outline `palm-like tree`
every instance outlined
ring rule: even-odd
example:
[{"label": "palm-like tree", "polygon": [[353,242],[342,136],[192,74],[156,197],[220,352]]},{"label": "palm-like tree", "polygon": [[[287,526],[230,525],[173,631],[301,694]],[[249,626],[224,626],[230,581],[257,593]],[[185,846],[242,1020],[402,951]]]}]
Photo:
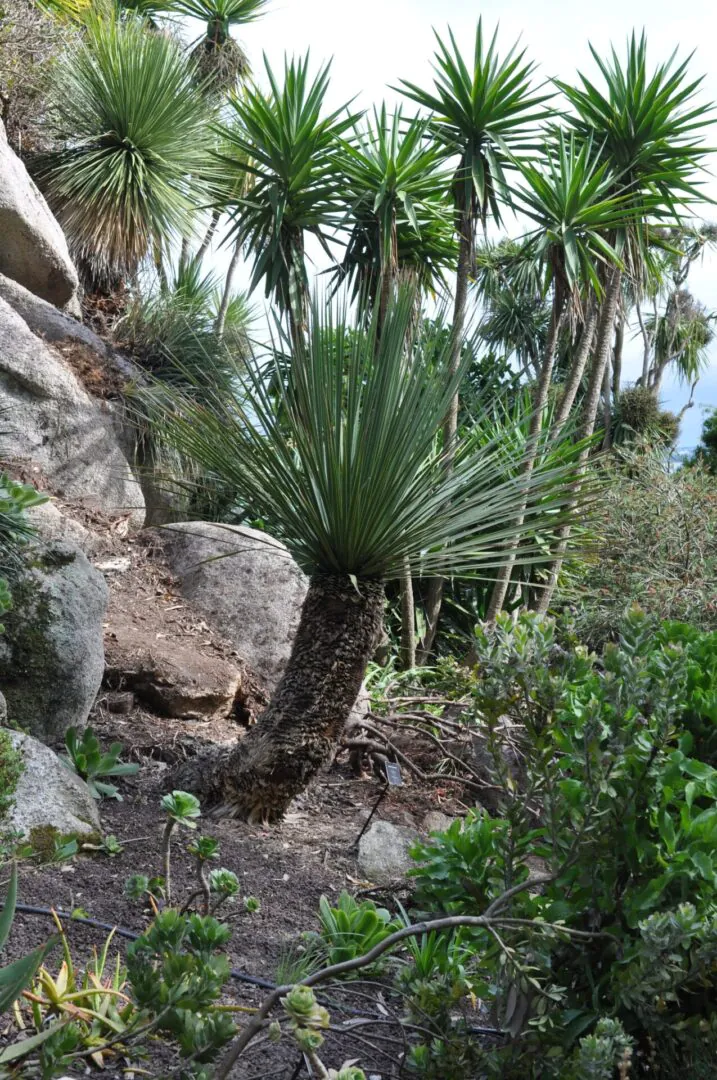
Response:
[{"label": "palm-like tree", "polygon": [[[601,267],[620,266],[620,258],[607,238],[629,224],[638,211],[629,195],[615,195],[616,180],[610,168],[594,151],[591,140],[582,144],[573,136],[566,136],[560,132],[555,146],[546,146],[545,164],[518,163],[523,182],[513,190],[514,205],[537,227],[526,239],[526,247],[544,269],[546,291],[552,292],[551,316],[534,392],[529,444],[536,445],[550,391],[558,338],[568,310],[580,311],[581,287],[586,283],[598,296],[601,292]],[[512,553],[497,575],[486,617],[493,622],[504,605],[512,570]],[[528,472],[533,467],[529,451],[523,466]]]},{"label": "palm-like tree", "polygon": [[[675,55],[649,73],[647,63],[647,42],[644,33],[638,38],[633,33],[628,43],[624,64],[612,48],[610,58],[604,61],[591,45],[590,49],[602,76],[602,88],[579,72],[580,86],[558,83],[574,111],[566,119],[581,137],[601,146],[604,159],[613,169],[621,191],[630,195],[636,207],[644,206],[644,214],[635,216],[627,227],[616,231],[613,244],[622,251],[622,263],[613,265],[606,275],[604,292],[597,320],[594,352],[579,431],[583,438],[589,437],[594,429],[613,338],[616,316],[622,290],[623,266],[637,290],[650,268],[650,244],[661,232],[654,221],[679,223],[680,213],[700,198],[699,172],[708,150],[698,134],[714,120],[712,107],[695,101],[703,78],[691,79],[688,73],[689,59],[675,66]],[[567,540],[565,529],[548,576],[548,583],[537,609],[546,610],[558,579]]]},{"label": "palm-like tree", "polygon": [[250,66],[245,52],[231,34],[231,28],[256,22],[265,12],[270,0],[168,0],[167,7],[169,11],[198,19],[206,23],[206,33],[194,46],[192,53],[202,76],[206,77],[213,89],[223,92],[234,87],[239,79],[247,77],[250,73]]},{"label": "palm-like tree", "polygon": [[[431,130],[449,158],[458,158],[453,178],[452,190],[459,249],[454,314],[453,368],[458,367],[465,320],[468,284],[473,264],[476,230],[479,222],[485,226],[490,216],[497,224],[501,219],[501,201],[507,191],[504,171],[510,151],[514,156],[532,145],[534,124],[546,116],[544,104],[550,95],[536,93],[532,86],[535,67],[514,45],[502,59],[497,50],[497,30],[489,41],[484,35],[480,18],[477,26],[472,64],[464,59],[449,28],[449,45],[437,35],[436,76],[433,90],[426,90],[401,79],[402,93],[432,113]],[[449,411],[445,434],[446,447],[456,434],[458,405],[457,396]]]},{"label": "palm-like tree", "polygon": [[[688,72],[689,58],[675,67],[675,55],[649,73],[647,63],[647,42],[644,33],[639,38],[633,33],[628,43],[626,59],[622,63],[614,48],[606,61],[590,46],[604,83],[602,89],[580,72],[578,87],[557,83],[574,109],[568,121],[581,136],[602,147],[602,155],[613,170],[620,188],[645,208],[616,239],[624,251],[623,261],[634,282],[642,281],[645,260],[649,258],[650,222],[668,218],[678,222],[680,213],[701,197],[698,173],[708,149],[696,134],[714,120],[711,108],[695,100],[703,79],[691,79]],[[622,281],[622,267],[616,264],[608,275],[597,334],[594,360],[584,407],[582,434],[589,435],[594,427],[605,368],[608,361]]]},{"label": "palm-like tree", "polygon": [[[229,184],[228,203],[233,222],[231,235],[253,255],[252,291],[263,280],[267,297],[271,297],[288,317],[294,342],[299,343],[305,318],[308,283],[304,252],[305,234],[312,233],[325,246],[327,230],[337,225],[345,212],[338,181],[338,138],[354,124],[357,117],[349,115],[344,106],[328,114],[322,112],[329,81],[329,64],[322,68],[313,80],[309,78],[308,56],[300,60],[285,60],[283,86],[278,83],[265,56],[265,65],[271,92],[264,94],[254,86],[231,98],[231,119],[218,130],[232,152],[219,155],[220,166]],[[252,180],[250,193],[236,196],[237,169],[246,172]]]},{"label": "palm-like tree", "polygon": [[93,279],[111,281],[133,275],[148,254],[167,250],[175,239],[189,231],[197,201],[203,198],[202,176],[206,176],[208,163],[208,120],[203,96],[197,87],[193,70],[174,41],[163,35],[147,33],[140,21],[94,16],[88,18],[81,42],[58,61],[49,120],[62,145],[42,162],[41,180],[78,260],[89,267]]},{"label": "palm-like tree", "polygon": [[[405,120],[399,107],[389,119],[384,104],[379,112],[374,110],[373,124],[355,125],[352,140],[342,140],[340,161],[346,199],[349,204],[347,216],[352,223],[346,257],[337,274],[338,280],[353,276],[355,285],[372,302],[379,300],[379,324],[383,319],[394,284],[399,274],[414,274],[418,281],[427,279],[426,271],[419,268],[422,258],[421,242],[425,235],[427,247],[429,281],[439,275],[452,252],[449,238],[450,216],[445,197],[448,175],[442,167],[443,155],[435,143],[426,142],[428,121],[417,118]],[[436,260],[436,249],[441,240],[443,245]]]},{"label": "palm-like tree", "polygon": [[570,489],[570,468],[537,467],[530,476],[519,474],[520,453],[498,435],[494,442],[471,440],[458,447],[450,475],[436,438],[464,367],[449,377],[451,341],[425,349],[416,341],[407,363],[406,334],[414,319],[415,296],[405,290],[389,306],[379,340],[375,316],[369,329],[348,333],[342,319],[314,309],[302,361],[284,378],[283,356],[277,357],[278,401],[270,390],[264,367],[238,372],[236,399],[220,394],[209,407],[180,398],[164,420],[173,443],[260,513],[311,578],[290,660],[266,713],[238,746],[195,772],[194,780],[218,805],[218,813],[252,819],[277,818],[329,758],[356,698],[382,622],[385,580],[400,576],[407,563],[413,573],[483,573],[501,559],[500,547],[515,533],[517,512],[526,502],[532,512],[559,510]]},{"label": "palm-like tree", "polygon": [[[497,46],[497,30],[489,40],[484,35],[481,18],[477,25],[472,61],[465,61],[450,29],[448,44],[436,34],[438,49],[435,55],[436,78],[430,91],[402,79],[401,87],[404,94],[432,114],[431,130],[449,158],[457,158],[452,187],[455,229],[459,246],[454,302],[451,372],[458,370],[465,323],[469,280],[473,268],[476,232],[479,223],[486,225],[489,217],[499,224],[501,199],[506,193],[504,170],[508,152],[519,154],[530,145],[534,124],[545,116],[545,102],[550,95],[537,93],[533,87],[534,66],[515,45],[501,59]],[[424,646],[433,640],[440,610],[442,585],[437,579],[430,592],[426,612],[428,628]],[[446,465],[450,468],[450,449],[456,437],[459,405],[457,387],[446,416],[443,432],[444,444],[449,452]]]}]

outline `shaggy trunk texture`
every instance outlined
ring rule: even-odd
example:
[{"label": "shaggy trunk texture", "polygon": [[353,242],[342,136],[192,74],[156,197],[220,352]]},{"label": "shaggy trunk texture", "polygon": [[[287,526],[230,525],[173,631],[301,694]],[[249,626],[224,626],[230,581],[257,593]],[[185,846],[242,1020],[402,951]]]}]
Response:
[{"label": "shaggy trunk texture", "polygon": [[365,671],[383,628],[384,584],[373,580],[359,580],[358,592],[347,575],[315,575],[311,580],[288,665],[267,709],[247,735],[229,750],[191,763],[181,779],[209,801],[209,816],[243,819],[254,823],[278,820],[324,765],[328,764],[360,690]]}]

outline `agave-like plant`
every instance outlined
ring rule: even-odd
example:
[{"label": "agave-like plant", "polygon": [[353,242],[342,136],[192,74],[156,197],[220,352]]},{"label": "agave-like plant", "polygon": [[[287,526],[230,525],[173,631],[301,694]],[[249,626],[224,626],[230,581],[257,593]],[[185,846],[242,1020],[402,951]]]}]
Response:
[{"label": "agave-like plant", "polygon": [[[415,296],[406,289],[389,305],[379,338],[375,316],[370,328],[347,333],[346,315],[314,305],[305,349],[286,375],[282,355],[276,358],[277,373],[270,383],[263,365],[238,372],[236,396],[217,395],[211,404],[176,398],[163,419],[168,437],[186,454],[228,485],[265,520],[311,578],[288,666],[265,714],[236,748],[222,753],[180,780],[199,787],[215,806],[215,813],[251,819],[277,819],[329,758],[354,703],[382,625],[385,580],[401,577],[407,567],[413,575],[456,573],[488,574],[501,562],[501,549],[513,535],[528,536],[531,530],[514,525],[524,503],[532,513],[552,511],[558,521],[572,470],[538,465],[529,476],[520,476],[520,455],[497,434],[494,443],[460,447],[449,475],[438,438],[445,411],[471,357],[449,378],[451,341],[434,333],[430,349],[418,337],[407,356],[407,334],[415,319]],[[520,553],[525,560],[538,555],[527,540]]]},{"label": "agave-like plant", "polygon": [[166,35],[149,33],[140,20],[94,15],[88,18],[81,42],[57,63],[49,121],[61,146],[42,162],[41,181],[76,255],[96,279],[114,280],[133,275],[148,255],[166,251],[176,238],[189,234],[208,164],[208,118],[205,100],[195,81],[192,65],[187,62],[176,42]]}]

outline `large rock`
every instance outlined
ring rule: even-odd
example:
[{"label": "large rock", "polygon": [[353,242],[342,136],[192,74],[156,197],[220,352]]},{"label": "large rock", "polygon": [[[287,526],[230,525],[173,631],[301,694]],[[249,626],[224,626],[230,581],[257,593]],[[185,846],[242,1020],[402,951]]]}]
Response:
[{"label": "large rock", "polygon": [[105,685],[114,690],[131,691],[140,702],[158,714],[172,718],[192,720],[209,718],[214,716],[227,717],[232,713],[241,685],[240,669],[210,648],[202,648],[197,641],[184,642],[176,637],[158,638],[157,634],[132,620],[125,622],[114,619],[112,633],[106,641]]},{"label": "large rock", "polygon": [[23,164],[8,144],[3,124],[0,120],[0,272],[58,307],[73,302],[78,286],[78,277],[70,257],[64,234]]},{"label": "large rock", "polygon": [[40,541],[53,543],[60,542],[70,543],[81,549],[86,554],[92,553],[97,544],[96,536],[75,519],[64,513],[50,500],[26,511],[26,517],[35,530]]},{"label": "large rock", "polygon": [[140,487],[131,471],[108,405],[91,397],[59,354],[32,333],[23,319],[4,300],[0,299],[0,410],[6,418],[3,440],[3,457],[37,468],[53,493],[71,498],[87,500],[106,512],[130,512],[139,523],[144,518],[144,501]]},{"label": "large rock", "polygon": [[13,608],[3,618],[5,632],[0,638],[0,685],[7,700],[9,722],[48,742],[60,738],[70,726],[84,727],[101,682],[104,669],[103,622],[108,600],[108,590],[103,575],[93,568],[83,553],[72,545],[58,543],[33,548],[31,566],[11,578]]},{"label": "large rock", "polygon": [[205,617],[211,625],[228,639],[270,692],[276,687],[288,659],[307,589],[307,580],[283,544],[264,533],[247,527],[216,525],[200,522],[167,525],[161,532],[170,568],[179,580],[181,591]]},{"label": "large rock", "polygon": [[73,834],[80,839],[97,836],[101,829],[97,802],[93,799],[86,784],[63,764],[54,752],[38,740],[24,733],[8,729],[7,734],[16,750],[22,755],[24,768],[14,795],[14,804],[2,826],[18,832],[24,837],[32,839],[33,830],[39,830],[44,840],[56,834],[59,839]]},{"label": "large rock", "polygon": [[418,833],[412,829],[382,820],[376,820],[359,841],[358,867],[368,880],[378,884],[388,884],[400,880],[415,864],[409,852],[419,838]]}]

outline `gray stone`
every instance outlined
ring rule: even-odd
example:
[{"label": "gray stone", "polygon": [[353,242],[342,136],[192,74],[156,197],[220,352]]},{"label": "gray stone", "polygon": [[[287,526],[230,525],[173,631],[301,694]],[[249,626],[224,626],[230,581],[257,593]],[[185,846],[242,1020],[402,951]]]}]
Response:
[{"label": "gray stone", "polygon": [[285,546],[265,533],[247,527],[216,525],[200,522],[167,525],[159,534],[163,539],[170,569],[178,578],[181,591],[204,616],[211,625],[231,642],[240,656],[257,675],[270,693],[275,689],[289,657],[308,583]]},{"label": "gray stone", "polygon": [[70,726],[84,727],[101,682],[104,669],[103,622],[108,600],[108,589],[102,574],[93,568],[83,553],[72,545],[59,543],[35,547],[30,567],[11,578],[13,608],[4,617],[5,632],[0,638],[0,683],[7,700],[9,722],[46,741],[61,738]]},{"label": "gray stone", "polygon": [[410,849],[419,838],[418,833],[413,829],[378,819],[371,825],[359,842],[358,865],[363,875],[369,880],[378,884],[385,884],[395,882],[404,876],[415,864],[409,853]]},{"label": "gray stone", "polygon": [[35,294],[16,281],[0,273],[0,298],[17,312],[33,333],[38,334],[51,344],[69,341],[76,341],[85,345],[101,356],[109,355],[110,350],[98,335],[75,318]]},{"label": "gray stone", "polygon": [[54,502],[49,501],[30,509],[26,515],[28,520],[36,530],[40,541],[49,542],[67,542],[75,545],[87,554],[92,552],[97,543],[96,536],[80,523],[61,511]]},{"label": "gray stone", "polygon": [[3,124],[0,120],[0,265],[0,272],[49,302],[61,306],[72,302],[78,288],[78,277],[70,257],[65,237],[59,225],[51,213],[44,198],[30,177],[24,165],[8,144]]},{"label": "gray stone", "polygon": [[456,819],[440,811],[433,810],[426,813],[422,821],[421,826],[422,830],[427,833],[441,833],[446,831],[453,823]]},{"label": "gray stone", "polygon": [[0,408],[7,417],[3,441],[5,458],[28,465],[39,471],[42,482],[48,485],[53,494],[85,500],[107,513],[127,511],[139,525],[144,519],[144,501],[140,487],[133,475],[122,447],[109,405],[91,397],[58,353],[34,335],[16,312],[0,298]]},{"label": "gray stone", "polygon": [[16,789],[13,806],[5,824],[28,839],[33,829],[55,829],[62,838],[73,834],[81,839],[102,833],[97,802],[92,797],[86,784],[60,761],[58,756],[41,742],[29,735],[9,729],[8,734],[14,746],[22,754],[24,769]]}]

